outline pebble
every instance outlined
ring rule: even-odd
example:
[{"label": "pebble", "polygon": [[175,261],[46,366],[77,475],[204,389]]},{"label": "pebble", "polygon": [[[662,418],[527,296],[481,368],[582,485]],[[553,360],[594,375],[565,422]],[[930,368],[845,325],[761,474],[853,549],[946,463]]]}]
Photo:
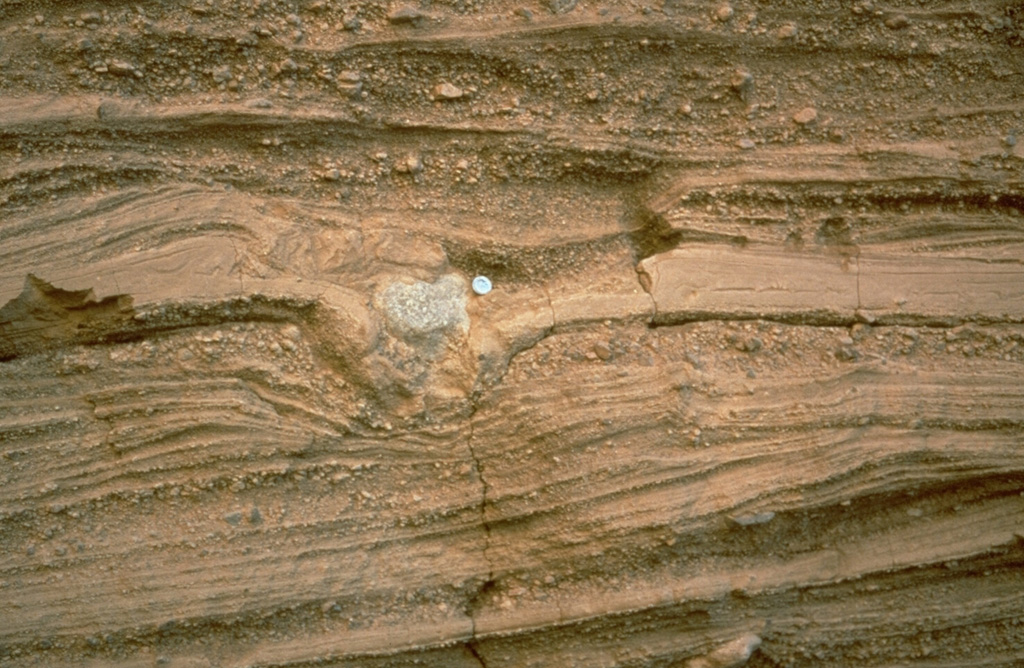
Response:
[{"label": "pebble", "polygon": [[393,24],[400,25],[407,25],[420,26],[428,17],[428,15],[416,8],[411,6],[404,6],[391,13],[387,19]]},{"label": "pebble", "polygon": [[756,352],[760,350],[764,347],[763,341],[757,337],[753,337],[738,344],[737,347],[744,352]]},{"label": "pebble", "polygon": [[433,92],[434,99],[441,100],[456,100],[460,98],[464,95],[464,91],[460,88],[450,83],[444,82],[434,87]]},{"label": "pebble", "polygon": [[717,648],[705,655],[691,659],[685,664],[685,668],[738,668],[747,663],[753,653],[761,645],[762,639],[754,634],[750,633],[742,636]]},{"label": "pebble", "polygon": [[897,14],[887,18],[884,23],[889,28],[895,30],[902,29],[908,26],[910,22],[907,16],[902,14]]},{"label": "pebble", "polygon": [[397,162],[395,168],[397,172],[402,173],[418,174],[422,172],[424,167],[422,160],[417,155],[411,155]]},{"label": "pebble", "polygon": [[731,88],[735,91],[745,100],[752,91],[754,86],[754,78],[751,72],[744,69],[737,69],[734,73],[730,81]]},{"label": "pebble", "polygon": [[797,112],[793,115],[793,121],[801,125],[808,125],[814,123],[817,119],[817,112],[815,108],[811,107],[807,107]]},{"label": "pebble", "polygon": [[769,522],[775,517],[775,513],[772,511],[768,511],[760,513],[748,515],[735,516],[730,518],[732,522],[739,526],[744,526],[742,527],[764,524]]},{"label": "pebble", "polygon": [[779,39],[786,40],[796,38],[798,31],[796,24],[789,23],[780,27],[776,34]]},{"label": "pebble", "polygon": [[577,0],[544,0],[545,7],[553,14],[563,14],[571,11],[577,6]]},{"label": "pebble", "polygon": [[108,71],[113,74],[120,76],[131,76],[137,74],[137,68],[132,64],[126,61],[118,60],[112,60],[107,64]]},{"label": "pebble", "polygon": [[855,349],[850,346],[840,346],[834,351],[834,355],[838,361],[849,362],[855,361],[859,358],[859,354],[856,349]]},{"label": "pebble", "polygon": [[122,106],[116,102],[109,100],[105,100],[98,105],[97,112],[97,117],[101,120],[105,120],[113,118],[121,114],[122,112]]},{"label": "pebble", "polygon": [[230,66],[215,67],[211,72],[212,77],[216,83],[224,83],[229,81],[234,77]]},{"label": "pebble", "polygon": [[715,18],[720,22],[726,22],[732,19],[734,12],[733,8],[730,5],[726,4],[718,8],[715,13]]},{"label": "pebble", "polygon": [[597,357],[603,361],[607,361],[611,359],[612,354],[610,348],[607,344],[598,342],[593,347],[593,351]]},{"label": "pebble", "polygon": [[748,138],[740,138],[736,143],[737,147],[743,150],[750,150],[755,149],[756,145],[754,141]]},{"label": "pebble", "polygon": [[242,519],[242,513],[237,511],[226,514],[223,518],[225,522],[232,526],[236,526],[239,525]]}]

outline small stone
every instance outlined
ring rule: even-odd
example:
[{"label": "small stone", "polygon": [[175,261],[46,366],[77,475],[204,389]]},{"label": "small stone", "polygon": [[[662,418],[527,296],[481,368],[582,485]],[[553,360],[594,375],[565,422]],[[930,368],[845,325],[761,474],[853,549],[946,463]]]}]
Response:
[{"label": "small stone", "polygon": [[610,360],[612,355],[610,348],[607,344],[598,342],[593,347],[593,351],[598,358],[604,361]]},{"label": "small stone", "polygon": [[225,515],[223,519],[227,523],[232,526],[237,526],[241,523],[242,517],[242,512],[232,512]]},{"label": "small stone", "polygon": [[404,6],[391,13],[388,18],[391,23],[397,25],[411,25],[415,27],[422,25],[429,17],[427,14],[414,7],[408,6]]},{"label": "small stone", "polygon": [[693,109],[691,103],[682,103],[679,108],[679,112],[683,115],[688,116],[692,114]]},{"label": "small stone", "polygon": [[86,24],[97,24],[102,22],[102,15],[97,12],[83,12],[79,17],[82,22]]},{"label": "small stone", "polygon": [[859,353],[852,346],[840,346],[834,351],[834,355],[838,361],[849,362],[856,361],[859,357]]},{"label": "small stone", "polygon": [[107,66],[110,73],[120,76],[131,76],[136,74],[136,67],[132,64],[126,61],[118,60],[113,60],[109,62]]},{"label": "small stone", "polygon": [[212,77],[216,83],[225,83],[233,79],[233,74],[230,66],[215,67],[211,72]]},{"label": "small stone", "polygon": [[889,28],[895,30],[906,28],[910,24],[908,17],[903,14],[897,14],[889,17],[885,20],[885,25]]},{"label": "small stone", "polygon": [[715,16],[716,20],[720,22],[726,22],[732,19],[734,15],[734,10],[729,4],[725,4],[716,9]]},{"label": "small stone", "polygon": [[106,120],[114,118],[122,113],[122,106],[116,102],[109,100],[105,100],[98,105],[97,112],[97,117],[101,120]]},{"label": "small stone", "polygon": [[258,508],[254,506],[250,511],[249,520],[250,523],[256,525],[262,523],[263,519],[262,515]]},{"label": "small stone", "polygon": [[456,100],[464,96],[464,91],[460,88],[450,83],[444,82],[434,87],[433,92],[434,99],[439,100]]},{"label": "small stone", "polygon": [[742,636],[730,642],[718,647],[704,656],[695,658],[686,664],[687,668],[739,668],[747,663],[754,651],[756,651],[762,642],[760,637],[751,633]]},{"label": "small stone", "polygon": [[554,14],[564,14],[573,10],[577,4],[577,0],[544,0],[544,4],[547,9]]},{"label": "small stone", "polygon": [[790,23],[780,27],[776,34],[777,34],[778,39],[785,40],[794,39],[798,33],[797,25]]},{"label": "small stone", "polygon": [[330,182],[336,182],[340,180],[341,176],[339,169],[330,169],[322,174],[321,177],[324,180]]},{"label": "small stone", "polygon": [[745,527],[758,525],[767,523],[774,519],[775,515],[774,511],[769,511],[760,513],[748,515],[734,516],[729,518],[732,522],[738,526]]},{"label": "small stone", "polygon": [[755,142],[748,138],[740,138],[736,143],[737,147],[743,150],[753,150],[756,146]]},{"label": "small stone", "polygon": [[734,73],[730,81],[730,85],[733,90],[739,94],[742,99],[746,100],[753,91],[754,83],[754,78],[751,72],[744,69],[737,69]]},{"label": "small stone", "polygon": [[759,337],[754,337],[744,341],[737,346],[739,349],[745,352],[757,352],[763,348],[763,342]]},{"label": "small stone", "polygon": [[1003,142],[1006,146],[1011,148],[1016,146],[1017,142],[1016,136],[1012,132],[1003,139]]},{"label": "small stone", "polygon": [[808,125],[814,123],[817,119],[817,112],[815,108],[811,107],[807,107],[797,112],[793,115],[793,121],[800,125]]},{"label": "small stone", "polygon": [[273,102],[266,98],[257,98],[248,102],[247,106],[251,108],[264,109],[273,108]]},{"label": "small stone", "polygon": [[418,156],[413,155],[407,157],[404,159],[397,162],[396,167],[396,171],[400,173],[418,174],[422,172],[424,167],[422,161]]}]

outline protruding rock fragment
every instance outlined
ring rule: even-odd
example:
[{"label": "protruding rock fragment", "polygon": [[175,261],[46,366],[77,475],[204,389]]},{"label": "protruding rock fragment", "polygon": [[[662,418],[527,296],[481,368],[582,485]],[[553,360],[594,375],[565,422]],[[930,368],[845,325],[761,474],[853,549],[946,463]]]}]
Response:
[{"label": "protruding rock fragment", "polygon": [[715,15],[716,20],[720,22],[726,22],[733,18],[734,11],[731,5],[727,4],[723,4],[716,10]]},{"label": "protruding rock fragment", "polygon": [[741,96],[745,100],[753,92],[754,82],[753,74],[746,69],[740,68],[735,71],[730,81],[731,88]]},{"label": "protruding rock fragment", "polygon": [[815,108],[811,107],[806,107],[795,113],[792,120],[797,124],[806,126],[814,123],[817,119],[817,112]]},{"label": "protruding rock fragment", "polygon": [[433,94],[434,99],[447,101],[460,99],[464,95],[464,91],[460,88],[447,82],[444,82],[434,87]]},{"label": "protruding rock fragment", "polygon": [[554,14],[562,14],[567,13],[573,10],[577,4],[577,0],[544,0],[544,5]]},{"label": "protruding rock fragment", "polygon": [[134,65],[126,61],[118,60],[111,60],[107,66],[110,73],[120,76],[131,76],[136,75],[137,69]]},{"label": "protruding rock fragment", "polygon": [[116,102],[111,100],[104,100],[97,106],[97,115],[100,120],[107,120],[119,116],[123,111],[122,106]]},{"label": "protruding rock fragment", "polygon": [[761,644],[761,638],[755,634],[745,634],[737,639],[719,647],[706,655],[692,659],[686,664],[686,668],[738,668],[744,665]]},{"label": "protruding rock fragment", "polygon": [[448,275],[431,284],[420,281],[410,284],[398,282],[392,284],[382,292],[379,301],[390,329],[402,338],[413,340],[455,330],[464,331],[467,326],[465,283],[458,276]]},{"label": "protruding rock fragment", "polygon": [[767,523],[774,519],[775,515],[774,511],[769,511],[760,513],[730,517],[730,521],[736,525],[742,527],[753,526]]},{"label": "protruding rock fragment", "polygon": [[798,30],[796,25],[791,22],[780,27],[776,34],[779,39],[784,40],[789,40],[794,38],[798,35]]},{"label": "protruding rock fragment", "polygon": [[909,20],[907,16],[903,14],[897,14],[887,18],[885,21],[885,25],[889,28],[895,30],[903,29],[909,25]]},{"label": "protruding rock fragment", "polygon": [[406,6],[398,9],[390,14],[388,18],[391,23],[397,25],[410,25],[416,27],[420,26],[430,17],[416,7]]}]

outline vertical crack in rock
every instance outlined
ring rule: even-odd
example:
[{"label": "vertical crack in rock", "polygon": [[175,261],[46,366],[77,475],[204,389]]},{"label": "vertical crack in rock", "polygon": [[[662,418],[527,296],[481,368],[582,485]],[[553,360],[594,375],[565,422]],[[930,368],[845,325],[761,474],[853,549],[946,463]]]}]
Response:
[{"label": "vertical crack in rock", "polygon": [[[467,445],[480,482],[481,491],[479,509],[481,525],[484,531],[485,538],[483,552],[484,558],[488,565],[488,581],[493,581],[494,575],[494,565],[489,556],[491,531],[486,515],[486,510],[490,489],[485,476],[482,462],[473,445],[475,430],[474,424],[470,421]],[[477,411],[474,407],[473,415]]]},{"label": "vertical crack in rock", "polygon": [[520,353],[533,347],[548,337],[555,329],[558,325],[557,316],[550,293],[547,287],[544,287],[543,290],[548,303],[551,320],[551,327],[544,333],[542,337],[535,342],[530,347],[518,352]]},{"label": "vertical crack in rock", "polygon": [[856,281],[857,305],[857,312],[859,313],[862,308],[862,304],[860,286],[860,278],[861,270],[860,257],[857,258],[855,275]]},{"label": "vertical crack in rock", "polygon": [[487,665],[482,656],[479,652],[476,647],[475,642],[470,642],[465,645],[467,650],[471,655],[479,664],[483,668],[487,668]]},{"label": "vertical crack in rock", "polygon": [[475,426],[473,419],[478,408],[475,404],[469,418],[469,433],[467,439],[467,446],[480,482],[480,501],[479,505],[480,523],[484,533],[484,542],[482,550],[482,555],[488,567],[488,574],[487,579],[469,602],[467,606],[467,612],[471,625],[471,634],[470,639],[465,645],[468,652],[485,668],[486,664],[476,647],[477,632],[476,625],[476,615],[483,598],[494,585],[495,568],[490,556],[491,538],[491,528],[486,516],[486,510],[488,501],[489,489],[481,460],[474,447]]},{"label": "vertical crack in rock", "polygon": [[644,294],[646,294],[651,303],[651,316],[647,323],[648,327],[653,327],[657,323],[658,315],[658,304],[654,297],[653,290],[653,278],[648,272],[642,261],[636,264],[636,270],[637,280]]},{"label": "vertical crack in rock", "polygon": [[233,269],[238,270],[239,290],[239,294],[244,297],[245,293],[244,282],[244,273],[241,260],[234,237],[228,236],[230,242],[234,253],[234,264]]}]

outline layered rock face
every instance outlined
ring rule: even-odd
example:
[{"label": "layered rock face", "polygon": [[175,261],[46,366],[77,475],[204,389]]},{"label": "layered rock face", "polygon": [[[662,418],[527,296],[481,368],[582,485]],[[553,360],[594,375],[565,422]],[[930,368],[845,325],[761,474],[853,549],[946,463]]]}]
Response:
[{"label": "layered rock face", "polygon": [[[547,666],[625,667],[1013,666],[1024,662],[1024,147],[1024,11],[1012,3],[735,2],[351,3],[270,1],[67,5],[13,0],[0,5],[0,666]],[[479,275],[494,289],[472,290]]]}]

